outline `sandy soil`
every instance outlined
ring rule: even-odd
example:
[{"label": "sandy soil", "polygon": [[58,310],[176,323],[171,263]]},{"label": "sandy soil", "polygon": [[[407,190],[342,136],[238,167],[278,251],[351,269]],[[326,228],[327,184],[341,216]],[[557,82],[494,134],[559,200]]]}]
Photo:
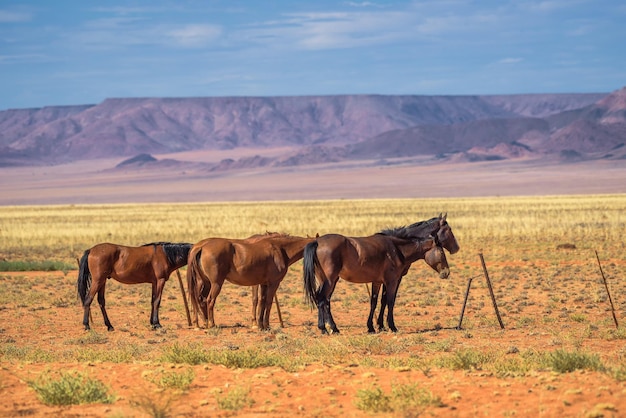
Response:
[{"label": "sandy soil", "polygon": [[[433,164],[426,159],[388,162],[382,166],[380,162],[369,161],[284,168],[267,168],[213,172],[209,172],[194,168],[165,168],[157,170],[111,170],[120,160],[83,161],[60,166],[0,168],[0,205],[154,202],[251,201],[316,199],[450,197],[620,193],[626,192],[626,165],[621,161],[595,161],[567,164],[556,164],[550,161],[523,160],[475,163]],[[184,159],[186,161],[217,161],[226,155],[199,154],[158,156]],[[248,150],[249,153],[262,153],[257,150]]]},{"label": "sandy soil", "polygon": [[[622,334],[615,331],[606,299],[599,298],[603,291],[590,262],[565,265],[554,260],[537,260],[521,274],[520,263],[487,262],[505,329],[500,328],[477,260],[462,273],[457,271],[449,280],[439,280],[422,264],[414,265],[402,284],[396,311],[397,334],[385,332],[368,336],[365,325],[368,306],[365,286],[340,282],[333,298],[333,312],[342,334],[321,336],[316,327],[316,313],[302,304],[299,266],[289,272],[278,292],[285,328],[281,328],[274,309],[271,332],[261,332],[248,326],[249,293],[244,288],[226,285],[218,301],[216,316],[220,329],[210,331],[188,327],[178,283],[174,275],[168,283],[161,312],[162,331],[148,328],[148,289],[111,282],[107,288],[108,314],[117,330],[107,333],[97,308],[93,311],[95,340],[83,340],[88,334],[81,327],[82,310],[72,298],[75,273],[0,273],[0,288],[9,292],[18,282],[36,282],[25,293],[46,297],[15,297],[0,307],[0,344],[4,352],[12,347],[58,354],[78,346],[87,351],[132,346],[152,350],[153,360],[121,362],[80,361],[36,362],[13,357],[2,358],[0,372],[0,416],[150,416],[139,405],[145,400],[165,406],[170,416],[372,416],[356,406],[359,391],[379,388],[389,395],[393,385],[416,385],[440,399],[442,406],[423,406],[382,416],[495,417],[609,417],[626,415],[626,383],[607,373],[587,370],[559,373],[546,369],[503,377],[485,367],[460,369],[436,366],[435,360],[466,350],[500,353],[500,358],[517,358],[531,351],[561,350],[596,353],[606,365],[623,364],[626,348]],[[282,341],[344,347],[354,345],[354,339],[367,339],[367,344],[357,345],[345,359],[314,362],[293,372],[277,367],[233,369],[211,364],[193,366],[195,377],[189,389],[183,393],[159,389],[148,377],[165,370],[183,370],[191,366],[167,364],[158,360],[162,349],[175,343],[183,345],[197,343],[220,350],[241,350],[272,346]],[[60,407],[43,405],[28,384],[42,374],[65,370],[83,371],[109,385],[117,398],[114,403]],[[220,408],[217,400],[238,386],[247,388],[253,403],[236,412]],[[468,276],[475,274],[461,330],[453,329],[458,323]],[[625,268],[623,260],[607,260],[609,277]],[[394,367],[400,359],[422,359],[424,367]],[[549,284],[541,285],[548,265],[556,265]],[[391,354],[379,348],[378,343],[404,348]],[[626,312],[621,296],[617,296],[618,319]],[[615,295],[624,295],[624,284],[613,283]],[[365,359],[370,358],[376,366],[369,366]]]}]

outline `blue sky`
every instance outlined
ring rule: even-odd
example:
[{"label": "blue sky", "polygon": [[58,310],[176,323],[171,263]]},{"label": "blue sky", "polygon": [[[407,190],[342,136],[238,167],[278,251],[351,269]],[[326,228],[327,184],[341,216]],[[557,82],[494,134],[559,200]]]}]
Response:
[{"label": "blue sky", "polygon": [[448,0],[408,1],[204,1],[178,0],[174,1],[0,0],[0,110],[58,105],[95,104],[112,97],[273,96],[356,94],[397,94],[446,95],[583,92],[610,92],[626,86],[626,1],[593,0],[492,0],[482,1]]}]

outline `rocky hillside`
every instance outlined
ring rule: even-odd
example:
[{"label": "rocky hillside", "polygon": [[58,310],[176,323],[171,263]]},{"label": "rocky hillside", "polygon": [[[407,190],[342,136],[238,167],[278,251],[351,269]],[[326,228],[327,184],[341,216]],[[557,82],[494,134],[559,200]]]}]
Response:
[{"label": "rocky hillside", "polygon": [[626,88],[609,94],[548,94],[493,96],[391,96],[375,95],[284,97],[165,98],[109,99],[96,105],[53,107],[0,111],[0,165],[53,164],[77,160],[116,157],[127,158],[142,154],[154,154],[201,149],[231,149],[239,147],[264,147],[295,146],[299,151],[274,161],[263,158],[222,162],[222,168],[272,164],[290,165],[341,160],[404,157],[414,155],[437,155],[441,158],[480,159],[514,158],[527,155],[555,154],[576,158],[623,158],[626,139]]}]

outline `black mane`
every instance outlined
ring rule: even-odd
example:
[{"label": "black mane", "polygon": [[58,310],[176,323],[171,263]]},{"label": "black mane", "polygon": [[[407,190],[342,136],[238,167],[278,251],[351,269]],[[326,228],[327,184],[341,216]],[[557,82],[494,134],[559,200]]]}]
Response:
[{"label": "black mane", "polygon": [[184,259],[185,260],[187,259],[189,252],[193,244],[189,243],[183,243],[161,242],[154,242],[152,243],[145,244],[142,246],[162,246],[167,257],[169,265],[174,265],[178,263],[178,260]]},{"label": "black mane", "polygon": [[403,239],[414,239],[425,238],[437,230],[432,228],[432,223],[438,222],[439,218],[435,217],[428,220],[414,223],[408,226],[404,226],[380,231],[379,234],[390,236]]}]

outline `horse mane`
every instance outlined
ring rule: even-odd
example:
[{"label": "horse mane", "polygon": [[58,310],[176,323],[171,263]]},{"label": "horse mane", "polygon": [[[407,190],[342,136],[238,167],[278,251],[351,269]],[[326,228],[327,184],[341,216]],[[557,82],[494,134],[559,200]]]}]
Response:
[{"label": "horse mane", "polygon": [[435,217],[424,221],[420,221],[407,226],[403,226],[395,228],[387,229],[380,231],[378,234],[390,236],[398,238],[405,239],[425,238],[433,232],[428,228],[435,222],[440,218]]},{"label": "horse mane", "polygon": [[193,244],[189,243],[183,243],[161,242],[155,242],[142,245],[143,246],[161,246],[166,254],[169,264],[173,265],[177,263],[177,260],[182,258],[186,259]]}]

